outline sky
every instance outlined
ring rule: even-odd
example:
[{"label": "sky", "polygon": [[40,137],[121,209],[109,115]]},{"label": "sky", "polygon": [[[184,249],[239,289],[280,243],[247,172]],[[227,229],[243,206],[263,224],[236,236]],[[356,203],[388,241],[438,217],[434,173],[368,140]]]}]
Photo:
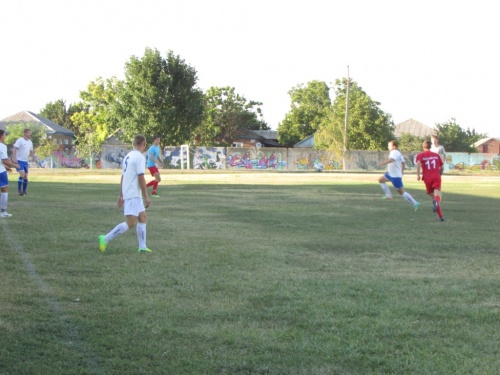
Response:
[{"label": "sky", "polygon": [[247,99],[262,102],[263,119],[275,130],[290,110],[289,90],[314,80],[323,81],[330,85],[348,75],[398,124],[411,118],[431,127],[453,120],[462,127],[500,138],[500,54],[497,47],[500,30],[495,2],[483,0],[419,0],[307,0],[85,0],[17,0],[1,2],[0,10],[0,120],[23,110],[38,113],[48,103],[63,99],[67,105],[80,101],[79,95],[96,77],[124,79],[125,63],[133,56],[142,57],[146,48],[157,49],[165,58],[170,50],[198,72],[198,88],[205,91],[213,86],[230,86]]}]

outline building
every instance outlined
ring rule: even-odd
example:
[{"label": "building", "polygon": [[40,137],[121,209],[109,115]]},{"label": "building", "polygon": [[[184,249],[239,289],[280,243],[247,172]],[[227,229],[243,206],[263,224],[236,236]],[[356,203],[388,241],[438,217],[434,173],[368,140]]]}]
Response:
[{"label": "building", "polygon": [[47,138],[56,140],[58,144],[62,145],[66,148],[71,148],[75,138],[73,132],[41,116],[29,111],[23,111],[0,120],[0,128],[5,130],[8,125],[23,124],[27,128],[31,128],[35,126],[42,126],[44,127]]},{"label": "building", "polygon": [[413,136],[416,136],[424,138],[426,137],[430,137],[434,131],[432,128],[416,120],[410,118],[407,120],[396,125],[395,126],[394,134],[396,138],[400,138],[404,134],[409,134]]},{"label": "building", "polygon": [[283,147],[278,141],[278,132],[274,130],[241,130],[238,134],[233,140],[231,147]]},{"label": "building", "polygon": [[498,138],[484,138],[473,144],[475,145],[474,146],[477,150],[478,152],[483,153],[493,153],[500,154],[500,139]]}]

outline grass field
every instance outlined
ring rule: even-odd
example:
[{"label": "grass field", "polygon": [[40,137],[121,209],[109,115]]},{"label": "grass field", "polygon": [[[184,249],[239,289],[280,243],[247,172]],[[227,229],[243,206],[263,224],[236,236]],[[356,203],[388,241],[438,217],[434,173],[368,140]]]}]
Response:
[{"label": "grass field", "polygon": [[443,206],[446,222],[438,222],[422,184],[411,175],[404,178],[407,189],[422,205],[418,213],[400,197],[391,202],[383,201],[377,175],[332,173],[164,173],[159,195],[148,210],[147,243],[154,253],[138,254],[135,229],[110,242],[105,253],[99,253],[97,238],[123,220],[122,211],[116,207],[119,178],[117,171],[34,171],[30,177],[29,196],[16,196],[15,176],[11,176],[9,210],[14,216],[0,221],[0,374],[394,374],[499,374],[500,365],[500,256],[499,233],[500,177],[445,176]]}]

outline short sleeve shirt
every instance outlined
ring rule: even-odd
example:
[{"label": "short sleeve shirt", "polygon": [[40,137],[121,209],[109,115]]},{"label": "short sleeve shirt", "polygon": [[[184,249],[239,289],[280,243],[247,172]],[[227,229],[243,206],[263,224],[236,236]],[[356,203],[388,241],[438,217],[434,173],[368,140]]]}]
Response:
[{"label": "short sleeve shirt", "polygon": [[2,161],[2,160],[7,159],[8,159],[7,150],[6,144],[0,143],[0,173],[5,172],[6,170],[6,169]]},{"label": "short sleeve shirt", "polygon": [[[150,167],[156,166],[156,163],[153,161],[155,160],[159,160],[158,159],[160,152],[160,147],[157,145],[151,145],[148,150],[147,155],[147,165],[148,169]],[[149,156],[151,155],[149,154],[153,154],[154,158],[154,160]]]},{"label": "short sleeve shirt", "polygon": [[430,151],[425,151],[419,154],[418,154],[416,158],[416,162],[420,162],[422,170],[424,180],[433,178],[440,177],[440,169],[443,164],[441,157],[437,153]]},{"label": "short sleeve shirt", "polygon": [[134,149],[128,153],[123,161],[123,168],[122,175],[123,179],[122,184],[122,191],[123,199],[129,199],[138,197],[142,197],[142,192],[139,185],[138,178],[140,175],[144,175],[145,171],[145,167],[146,161],[144,155],[138,151]]},{"label": "short sleeve shirt", "polygon": [[14,146],[14,147],[18,149],[16,154],[17,160],[27,162],[29,158],[30,153],[33,149],[33,144],[31,140],[29,139],[27,140],[23,137],[20,138],[15,141]]},{"label": "short sleeve shirt", "polygon": [[397,178],[402,178],[403,174],[402,175],[404,161],[404,157],[402,155],[399,150],[395,149],[395,150],[390,151],[389,158],[394,160],[394,161],[388,164],[388,172],[389,176]]},{"label": "short sleeve shirt", "polygon": [[440,145],[436,146],[432,145],[430,149],[430,151],[431,151],[438,154],[443,162],[445,162],[445,150],[444,146]]}]

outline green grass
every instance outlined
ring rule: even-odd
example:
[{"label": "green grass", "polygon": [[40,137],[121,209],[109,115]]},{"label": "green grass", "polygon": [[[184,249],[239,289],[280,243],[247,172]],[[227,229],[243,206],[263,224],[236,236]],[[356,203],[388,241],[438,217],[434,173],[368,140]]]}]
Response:
[{"label": "green grass", "polygon": [[33,173],[27,197],[18,197],[12,180],[9,208],[14,217],[0,221],[0,374],[443,374],[497,374],[500,367],[500,294],[500,252],[498,242],[498,209],[500,201],[500,179],[496,177],[445,176],[443,206],[446,222],[438,223],[422,183],[416,183],[414,175],[405,178],[406,189],[423,204],[417,214],[400,196],[391,202],[382,201],[376,175],[318,174],[266,174],[164,173],[157,198],[148,210],[147,244],[155,253],[138,255],[135,229],[110,242],[104,255],[98,251],[98,238],[124,219],[116,204],[119,176],[114,172],[45,172]]}]

